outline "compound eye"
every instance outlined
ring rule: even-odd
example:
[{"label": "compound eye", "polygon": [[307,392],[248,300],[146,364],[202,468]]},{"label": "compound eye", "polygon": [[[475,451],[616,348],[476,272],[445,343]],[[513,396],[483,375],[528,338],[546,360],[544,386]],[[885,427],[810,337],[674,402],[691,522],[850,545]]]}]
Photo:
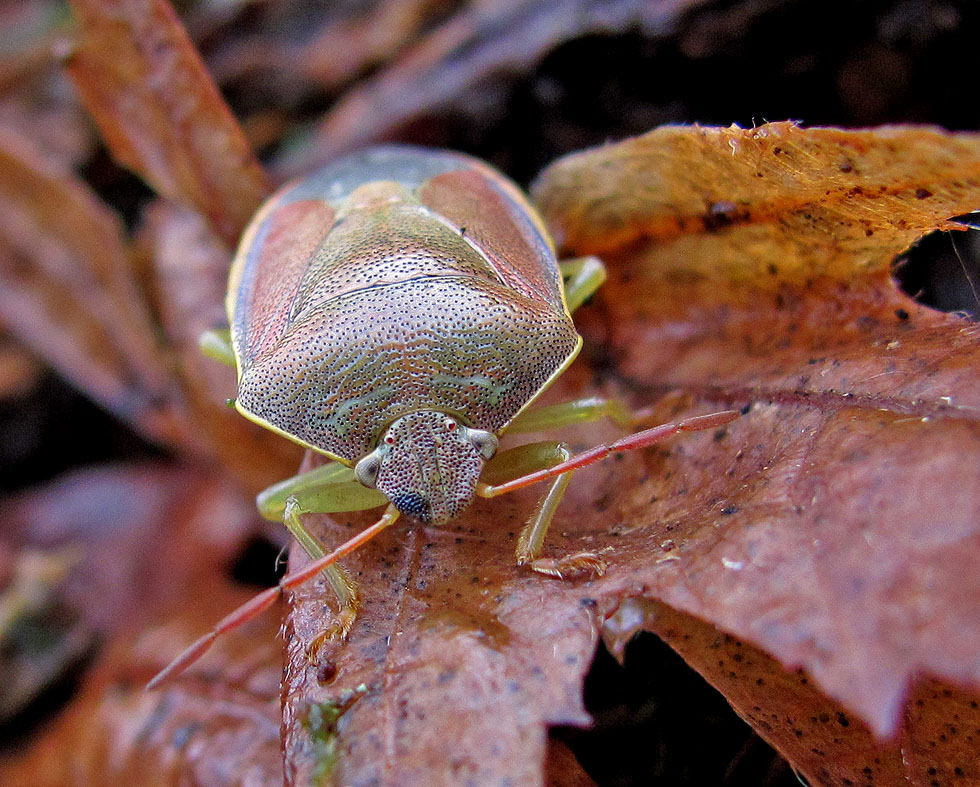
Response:
[{"label": "compound eye", "polygon": [[393,445],[395,442],[395,438],[392,434],[388,434],[384,437],[383,442],[388,445]]},{"label": "compound eye", "polygon": [[381,461],[377,454],[372,452],[361,459],[355,466],[354,471],[356,480],[366,487],[373,488],[375,487],[381,465]]},{"label": "compound eye", "polygon": [[496,453],[498,445],[498,438],[492,433],[487,431],[475,429],[468,429],[468,437],[470,441],[477,449],[483,458],[487,460],[491,459]]},{"label": "compound eye", "polygon": [[454,432],[458,428],[458,424],[455,419],[448,417],[444,419],[443,424],[444,428],[449,432]]}]

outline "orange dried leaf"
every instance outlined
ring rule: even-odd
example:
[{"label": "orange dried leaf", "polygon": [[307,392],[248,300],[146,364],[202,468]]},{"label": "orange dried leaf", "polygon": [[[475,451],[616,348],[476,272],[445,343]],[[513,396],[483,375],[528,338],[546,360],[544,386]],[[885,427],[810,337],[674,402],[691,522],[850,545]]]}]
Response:
[{"label": "orange dried leaf", "polygon": [[[695,434],[579,472],[548,536],[547,555],[600,550],[610,569],[602,579],[559,583],[513,566],[514,541],[539,492],[477,503],[451,528],[390,531],[345,561],[364,589],[364,609],[345,647],[327,646],[311,664],[306,648],[329,621],[330,593],[315,585],[295,594],[285,691],[287,768],[298,784],[323,765],[302,721],[319,705],[339,709],[343,720],[332,732],[332,770],[338,783],[399,773],[432,783],[467,775],[540,783],[546,725],[584,721],[579,689],[599,629],[613,639],[635,600],[663,603],[688,629],[642,615],[638,625],[662,632],[805,774],[820,782],[822,761],[837,761],[836,778],[858,780],[869,758],[879,758],[883,774],[913,775],[922,765],[896,759],[890,742],[923,675],[980,694],[980,621],[974,601],[980,593],[980,351],[975,324],[917,305],[888,279],[888,262],[917,238],[980,203],[980,138],[921,129],[847,132],[775,124],[752,130],[669,129],[562,162],[545,175],[537,195],[573,254],[603,249],[611,279],[578,321],[586,337],[585,359],[548,391],[553,400],[603,392],[645,404],[670,389],[648,415],[658,421],[753,402],[744,417],[713,434]],[[717,649],[681,645],[699,627],[723,631],[773,657],[769,683],[754,670],[716,672]],[[816,708],[840,710],[850,722],[843,734],[819,737],[823,759],[810,752],[810,734],[794,734]],[[338,543],[372,519],[359,516],[334,525],[320,517],[327,542]],[[950,706],[940,703],[909,733],[908,746],[926,752],[922,736]],[[610,436],[609,427],[569,430],[578,449]],[[833,186],[845,157],[858,176],[846,186]],[[842,195],[857,188],[880,197],[850,201]],[[801,668],[809,688],[790,692]],[[764,716],[769,707],[786,709],[777,720]]]},{"label": "orange dried leaf", "polygon": [[980,150],[978,136],[922,127],[888,127],[865,132],[826,128],[802,128],[786,122],[768,124],[752,129],[666,126],[621,144],[570,155],[548,167],[535,184],[533,195],[561,246],[572,253],[617,254],[639,244],[650,258],[641,267],[665,279],[707,277],[723,299],[741,299],[821,275],[844,279],[887,271],[895,256],[928,231],[964,228],[948,218],[979,208],[980,169],[970,168]]},{"label": "orange dried leaf", "polygon": [[171,6],[164,0],[74,0],[71,4],[80,30],[77,46],[67,61],[68,70],[117,160],[144,177],[161,195],[202,212],[228,244],[232,246],[268,191],[264,175],[238,125],[210,77]]}]

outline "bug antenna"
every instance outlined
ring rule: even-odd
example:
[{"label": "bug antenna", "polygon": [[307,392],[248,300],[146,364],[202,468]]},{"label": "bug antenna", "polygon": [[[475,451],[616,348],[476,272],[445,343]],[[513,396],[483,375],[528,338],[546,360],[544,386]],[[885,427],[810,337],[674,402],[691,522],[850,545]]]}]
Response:
[{"label": "bug antenna", "polygon": [[633,450],[649,446],[683,432],[691,432],[720,427],[737,419],[742,413],[737,410],[726,410],[705,415],[692,417],[676,422],[662,424],[653,428],[638,432],[608,444],[601,444],[593,448],[573,456],[569,459],[553,466],[539,470],[498,485],[480,485],[477,493],[484,497],[496,497],[539,482],[592,464],[615,452]]},{"label": "bug antenna", "polygon": [[282,578],[277,586],[268,589],[257,595],[221,620],[212,630],[195,641],[154,677],[147,685],[147,690],[155,690],[179,675],[204,654],[219,636],[253,619],[272,606],[285,590],[296,587],[311,579],[341,558],[357,549],[397,520],[400,512],[390,504],[379,521],[362,531],[334,550],[297,571]]},{"label": "bug antenna", "polygon": [[256,617],[271,606],[279,597],[283,589],[281,582],[280,585],[268,589],[259,594],[224,618],[209,632],[198,639],[153,678],[147,685],[147,690],[156,689],[181,673],[203,655],[220,635],[229,631]]}]

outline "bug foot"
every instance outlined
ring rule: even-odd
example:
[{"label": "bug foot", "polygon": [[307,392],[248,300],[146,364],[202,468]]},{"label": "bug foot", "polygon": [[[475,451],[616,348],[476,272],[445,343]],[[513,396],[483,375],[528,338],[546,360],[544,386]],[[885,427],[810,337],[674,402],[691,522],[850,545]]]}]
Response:
[{"label": "bug foot", "polygon": [[329,643],[340,643],[347,639],[356,619],[357,613],[355,609],[347,608],[340,611],[336,621],[328,627],[317,634],[307,647],[307,657],[311,664],[317,663],[322,649]]},{"label": "bug foot", "polygon": [[560,579],[597,578],[602,576],[605,572],[608,564],[593,552],[579,552],[559,559],[547,558],[539,558],[532,561],[529,565],[536,572]]}]

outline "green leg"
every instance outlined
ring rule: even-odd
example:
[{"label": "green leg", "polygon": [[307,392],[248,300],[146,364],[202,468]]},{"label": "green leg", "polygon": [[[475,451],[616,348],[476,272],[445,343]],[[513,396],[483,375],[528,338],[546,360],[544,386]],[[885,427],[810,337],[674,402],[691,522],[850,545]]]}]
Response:
[{"label": "green leg", "polygon": [[364,486],[354,480],[353,470],[337,462],[332,462],[273,485],[259,494],[255,500],[262,516],[271,521],[282,521],[288,499],[294,496],[304,513],[331,513],[364,510],[384,505],[387,501],[382,493]]},{"label": "green leg", "polygon": [[[573,470],[558,476],[552,481],[547,493],[542,497],[518,540],[517,557],[519,565],[530,565],[535,571],[558,577],[578,576],[584,574],[601,575],[605,569],[605,563],[592,553],[584,552],[558,559],[543,559],[539,557],[552,519],[570,481]],[[619,401],[592,397],[534,409],[521,413],[508,427],[508,432],[535,432],[608,417],[618,424],[627,427],[632,425],[633,419],[631,412]],[[492,460],[484,472],[477,491],[480,496],[495,497],[495,485],[511,479],[519,478],[538,470],[554,466],[569,459],[570,455],[565,445],[554,442],[538,442],[504,451]]]},{"label": "green leg", "polygon": [[205,331],[199,338],[198,342],[201,353],[208,357],[235,368],[236,362],[230,336],[230,330],[226,329]]},{"label": "green leg", "polygon": [[606,279],[606,268],[599,258],[590,256],[563,261],[558,264],[565,281],[565,287],[566,301],[570,312],[574,313],[584,302],[596,292]]},{"label": "green leg", "polygon": [[524,433],[548,430],[583,422],[591,422],[608,417],[620,426],[631,427],[634,421],[633,415],[619,400],[611,400],[595,397],[590,397],[549,406],[534,408],[523,412],[516,417],[507,428],[508,433]]},{"label": "green leg", "polygon": [[[319,649],[326,640],[346,637],[354,623],[359,605],[360,597],[356,584],[339,563],[334,563],[323,570],[323,574],[330,585],[337,599],[338,613],[336,622],[320,633],[313,641],[309,654],[312,660]],[[296,497],[289,497],[286,502],[283,522],[311,558],[316,560],[324,556],[326,552],[318,540],[303,523],[300,515],[306,512],[301,509]]]},{"label": "green leg", "polygon": [[[326,554],[324,547],[303,523],[301,515],[305,513],[332,513],[375,508],[388,502],[381,492],[367,488],[353,480],[353,471],[339,463],[333,462],[274,485],[258,495],[257,504],[263,517],[276,521],[282,521],[312,559],[317,560]],[[311,646],[309,655],[313,660],[322,644],[328,640],[345,637],[354,623],[359,605],[359,595],[356,585],[340,565],[335,563],[322,571],[338,600],[338,620],[318,635]]]},{"label": "green leg", "polygon": [[[516,558],[518,565],[527,565],[534,571],[558,578],[572,578],[586,575],[601,576],[607,565],[592,552],[581,552],[558,559],[539,558],[553,516],[563,497],[574,471],[569,471],[558,476],[552,481],[547,492],[540,500],[518,539]],[[545,441],[521,446],[502,452],[488,464],[476,493],[483,497],[494,497],[497,493],[495,485],[506,479],[518,478],[540,469],[548,468],[568,460],[572,456],[563,444],[552,441]]]}]

